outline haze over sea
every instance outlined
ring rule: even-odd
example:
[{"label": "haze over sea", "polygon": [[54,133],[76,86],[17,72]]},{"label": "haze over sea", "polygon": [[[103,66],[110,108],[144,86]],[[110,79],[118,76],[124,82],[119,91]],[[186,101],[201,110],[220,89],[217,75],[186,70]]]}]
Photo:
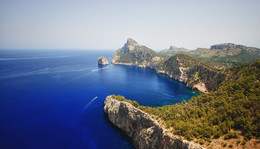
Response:
[{"label": "haze over sea", "polygon": [[172,104],[186,100],[198,94],[187,88],[181,83],[171,79],[164,75],[156,74],[152,69],[109,64],[108,66],[97,66],[97,58],[104,55],[110,62],[112,58],[113,51],[75,50],[0,50],[0,144],[0,148],[43,149],[54,149],[58,148],[69,149],[76,149],[89,148],[93,149],[110,148],[117,149],[128,148],[132,148],[131,141],[107,120],[103,112],[103,103],[107,95],[114,94],[119,95],[123,95],[128,99],[134,99],[142,105],[153,106],[160,106]]}]

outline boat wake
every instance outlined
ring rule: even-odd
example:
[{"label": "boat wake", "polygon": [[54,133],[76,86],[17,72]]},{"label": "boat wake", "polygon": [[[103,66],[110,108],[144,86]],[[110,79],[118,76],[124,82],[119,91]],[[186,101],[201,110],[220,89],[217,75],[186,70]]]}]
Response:
[{"label": "boat wake", "polygon": [[89,72],[85,73],[74,78],[68,81],[68,82],[76,80],[81,78],[87,75],[92,72],[98,71],[109,68],[110,67],[103,67],[105,68],[94,69]]},{"label": "boat wake", "polygon": [[92,99],[89,103],[84,106],[82,110],[84,111],[85,110],[89,107],[87,106],[90,106],[98,97],[96,95],[96,97]]}]

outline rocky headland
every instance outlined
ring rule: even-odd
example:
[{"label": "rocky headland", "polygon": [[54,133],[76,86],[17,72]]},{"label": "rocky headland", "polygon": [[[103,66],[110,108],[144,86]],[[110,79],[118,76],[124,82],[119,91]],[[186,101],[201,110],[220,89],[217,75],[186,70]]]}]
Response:
[{"label": "rocky headland", "polygon": [[104,103],[104,110],[109,120],[131,138],[134,146],[139,149],[203,149],[200,145],[182,139],[170,133],[159,124],[157,120],[153,119],[151,116],[139,109],[138,109],[128,102],[122,101],[112,98],[112,96],[108,96]]},{"label": "rocky headland", "polygon": [[133,40],[134,39],[129,38],[123,47],[119,49],[113,54],[113,58],[112,63],[114,64],[129,65],[134,65],[140,67],[148,67],[155,70],[159,73],[167,74],[169,77],[179,81],[185,83],[187,87],[191,88],[200,92],[206,93],[217,89],[219,85],[222,81],[224,76],[224,72],[220,71],[215,68],[208,65],[200,61],[189,56],[183,54],[179,54],[169,57],[156,52],[149,48],[140,44]]}]

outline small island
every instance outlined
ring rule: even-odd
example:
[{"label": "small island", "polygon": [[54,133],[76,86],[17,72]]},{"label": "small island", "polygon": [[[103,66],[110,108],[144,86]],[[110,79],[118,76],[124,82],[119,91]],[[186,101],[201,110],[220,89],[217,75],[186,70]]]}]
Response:
[{"label": "small island", "polygon": [[107,59],[103,56],[100,56],[98,59],[98,64],[103,65],[108,65],[109,63]]}]

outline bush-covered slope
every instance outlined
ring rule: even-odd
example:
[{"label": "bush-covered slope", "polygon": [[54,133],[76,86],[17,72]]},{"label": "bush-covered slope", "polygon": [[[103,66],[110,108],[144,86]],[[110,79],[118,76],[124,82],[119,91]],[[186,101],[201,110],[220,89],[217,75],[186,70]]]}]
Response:
[{"label": "bush-covered slope", "polygon": [[[229,74],[230,80],[226,81],[217,91],[191,98],[188,103],[184,102],[178,104],[155,108],[149,107],[139,107],[143,110],[149,113],[157,116],[165,121],[168,127],[172,127],[174,129],[174,133],[183,136],[188,139],[199,138],[209,139],[213,138],[217,138],[225,134],[230,133],[230,130],[241,130],[246,139],[251,139],[253,136],[260,137],[260,84],[259,80],[260,76],[260,60],[252,64],[235,67],[229,70]],[[233,135],[236,137],[237,133]]]}]

